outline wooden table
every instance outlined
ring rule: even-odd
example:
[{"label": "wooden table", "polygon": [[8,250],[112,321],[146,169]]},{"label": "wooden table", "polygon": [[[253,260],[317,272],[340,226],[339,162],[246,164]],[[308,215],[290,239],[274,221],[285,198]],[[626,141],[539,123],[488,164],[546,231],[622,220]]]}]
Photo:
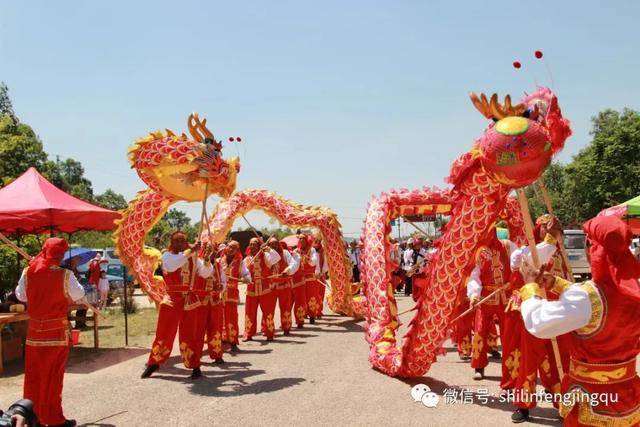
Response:
[{"label": "wooden table", "polygon": [[[0,313],[0,331],[5,324],[15,323],[29,320],[29,316],[25,313]],[[3,352],[2,348],[1,335],[0,337],[0,374],[2,374],[4,369],[3,366]]]}]

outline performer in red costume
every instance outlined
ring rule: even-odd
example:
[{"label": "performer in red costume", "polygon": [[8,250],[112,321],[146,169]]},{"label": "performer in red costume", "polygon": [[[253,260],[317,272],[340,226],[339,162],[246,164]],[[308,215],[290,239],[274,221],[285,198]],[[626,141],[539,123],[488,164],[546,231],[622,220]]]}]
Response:
[{"label": "performer in red costume", "polygon": [[231,351],[235,352],[239,350],[238,346],[239,340],[238,312],[239,296],[238,283],[242,281],[247,284],[251,283],[251,275],[245,265],[240,250],[240,246],[237,241],[232,240],[228,242],[220,259],[220,266],[226,277],[227,281],[226,287],[222,293],[222,300],[224,308],[223,317],[223,322],[224,326],[223,333],[223,341],[231,344]]},{"label": "performer in red costume", "polygon": [[325,285],[328,275],[328,264],[323,249],[321,237],[319,234],[316,234],[313,241],[313,248],[316,252],[317,262],[315,268],[315,280],[307,283],[307,308],[310,319],[316,319],[321,317],[323,312],[325,291]]},{"label": "performer in red costume", "polygon": [[[299,266],[293,277],[293,286],[294,312],[297,328],[303,328],[305,318],[307,315],[307,283],[314,281],[315,270],[317,262],[317,256],[315,250],[311,244],[311,237],[303,234],[298,235],[298,246],[294,251],[294,256]],[[311,318],[309,323],[314,323],[315,319]]]},{"label": "performer in red costume", "polygon": [[298,265],[296,260],[287,249],[286,243],[280,242],[275,238],[271,237],[268,242],[269,246],[279,254],[281,258],[272,268],[272,272],[274,287],[276,294],[280,313],[281,327],[285,335],[289,335],[292,325],[292,314],[293,299],[292,286],[293,282],[292,277],[298,269]]},{"label": "performer in red costume", "polygon": [[95,256],[90,262],[89,267],[89,275],[88,282],[94,286],[98,291],[98,286],[101,275],[102,265],[108,263],[108,261],[102,259],[102,254],[98,252]]},{"label": "performer in red costume", "polygon": [[60,426],[76,426],[75,420],[65,420],[62,407],[62,395],[65,367],[70,347],[70,327],[67,317],[71,301],[82,301],[84,297],[84,290],[71,271],[59,267],[68,246],[67,242],[60,238],[49,238],[45,242],[39,254],[30,261],[29,265],[23,272],[15,292],[18,299],[23,302],[27,302],[27,312],[30,317],[27,334],[25,356],[24,398],[33,401],[36,414],[43,425]]},{"label": "performer in red costume", "polygon": [[[488,296],[497,289],[503,287],[508,284],[510,274],[508,242],[503,243],[497,237],[495,229],[491,229],[484,245],[479,248],[476,254],[476,264],[467,283],[467,294],[472,307],[481,299]],[[472,342],[472,353],[471,366],[475,371],[473,379],[478,380],[484,378],[484,369],[488,363],[487,351],[488,347],[487,341],[495,317],[497,317],[501,336],[504,332],[504,311],[507,300],[506,291],[501,291],[476,309],[474,321],[474,334]]]},{"label": "performer in red costume", "polygon": [[[457,320],[452,326],[451,339],[456,344],[459,358],[464,361],[469,361],[471,358],[472,345],[471,347],[474,315],[476,313],[472,312]],[[452,318],[456,318],[464,312],[469,306],[470,302],[463,289],[461,289],[457,298],[456,308],[452,314]]]},{"label": "performer in red costume", "polygon": [[261,316],[264,322],[264,327],[263,331],[269,342],[274,339],[275,330],[274,317],[276,301],[276,293],[272,289],[271,269],[280,259],[280,255],[267,245],[261,246],[261,241],[257,238],[251,238],[248,249],[249,255],[245,258],[244,262],[251,275],[252,280],[247,289],[247,294],[245,308],[245,332],[244,341],[250,341],[256,333],[257,327],[257,312],[259,306],[261,311]]},{"label": "performer in red costume", "polygon": [[208,251],[203,254],[203,259],[209,259],[213,267],[213,273],[206,278],[199,276],[195,278],[194,285],[192,289],[185,300],[183,318],[180,324],[179,333],[180,351],[185,367],[193,370],[191,378],[195,379],[202,376],[200,368],[205,335],[209,354],[216,364],[224,363],[222,345],[223,309],[221,302],[220,295],[226,283],[226,277],[214,255]]},{"label": "performer in red costume", "polygon": [[[640,263],[634,259],[629,249],[632,235],[627,225],[618,218],[601,216],[587,221],[583,227],[588,239],[588,257],[590,261],[593,280],[581,283],[572,283],[549,273],[539,274],[531,269],[523,269],[523,274],[529,283],[520,292],[522,296],[521,314],[527,331],[540,338],[549,338],[571,332],[570,367],[562,382],[561,391],[565,394],[560,402],[560,412],[566,426],[640,426],[640,380],[636,373],[636,358],[640,350],[640,317],[638,313],[640,309]],[[549,291],[553,290],[560,295],[559,301],[550,301],[544,298],[539,284],[534,279]]]},{"label": "performer in red costume", "polygon": [[159,305],[157,324],[155,337],[145,369],[140,378],[148,378],[168,359],[171,353],[176,333],[184,312],[185,298],[191,290],[192,278],[193,273],[205,279],[212,274],[213,268],[209,261],[194,257],[193,254],[200,250],[199,242],[190,248],[186,236],[183,232],[178,231],[172,234],[168,250],[162,254],[162,267],[164,279],[167,287],[167,295]]},{"label": "performer in red costume", "polygon": [[[528,263],[532,263],[528,247],[524,247],[513,252],[511,259],[513,295],[509,302],[506,317],[506,335],[514,344],[509,344],[505,350],[511,356],[508,360],[509,372],[503,369],[503,385],[506,384],[514,390],[514,404],[517,409],[512,415],[512,422],[519,423],[529,419],[529,410],[536,406],[536,399],[527,398],[535,393],[538,377],[546,390],[556,393],[560,391],[560,379],[551,341],[538,338],[527,332],[524,326],[520,312],[521,298],[519,291],[524,282],[519,270],[524,258]],[[557,218],[547,214],[537,219],[534,232],[537,249],[543,269],[563,278],[570,278],[559,249],[558,240],[562,238],[562,229]],[[569,369],[569,345],[567,336],[562,336],[557,338],[564,371]],[[550,292],[549,299],[557,301],[558,295]]]}]

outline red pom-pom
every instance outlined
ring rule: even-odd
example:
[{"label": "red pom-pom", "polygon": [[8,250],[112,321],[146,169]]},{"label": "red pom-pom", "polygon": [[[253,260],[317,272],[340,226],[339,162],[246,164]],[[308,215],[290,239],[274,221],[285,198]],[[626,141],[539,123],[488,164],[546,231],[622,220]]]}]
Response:
[{"label": "red pom-pom", "polygon": [[520,69],[521,67],[521,63],[518,61],[514,61],[513,63],[513,67],[517,69]]},{"label": "red pom-pom", "polygon": [[534,53],[536,58],[539,59],[541,59],[543,56],[543,52],[539,50],[536,50]]},{"label": "red pom-pom", "polygon": [[234,142],[234,138],[232,137],[230,137],[229,140],[230,142]]},{"label": "red pom-pom", "polygon": [[242,141],[240,137],[236,137],[237,142],[241,142]]}]

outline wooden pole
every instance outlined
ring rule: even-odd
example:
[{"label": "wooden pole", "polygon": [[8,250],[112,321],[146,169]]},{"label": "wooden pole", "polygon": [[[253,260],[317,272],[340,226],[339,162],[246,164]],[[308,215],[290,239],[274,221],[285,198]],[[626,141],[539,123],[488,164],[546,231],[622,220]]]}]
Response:
[{"label": "wooden pole", "polygon": [[[565,265],[569,277],[564,278],[568,280],[573,281],[573,272],[570,264],[568,258],[564,244],[563,238],[558,239],[558,244],[561,256]],[[539,178],[538,185],[542,195],[543,200],[549,214],[554,215],[554,213],[550,198],[546,186],[542,177]]]},{"label": "wooden pole", "polygon": [[475,304],[464,312],[455,318],[450,322],[450,326],[451,325],[468,314],[472,312],[491,298],[498,293],[505,290],[509,288],[510,285],[507,282],[507,284],[495,290],[485,297],[480,300]]},{"label": "wooden pole", "polygon": [[[205,186],[204,198],[203,196],[201,215],[199,229],[197,237],[197,240],[199,240],[201,235],[206,215],[206,201],[208,197],[208,179]],[[197,263],[198,255],[196,251],[191,254],[192,260],[192,269],[190,277],[190,290],[193,289],[194,284],[197,273]]]},{"label": "wooden pole", "polygon": [[424,231],[416,225],[416,224],[409,220],[405,218],[404,217],[405,221],[406,222],[413,226],[413,227],[426,237],[429,238],[431,237]]},{"label": "wooden pole", "polygon": [[[541,265],[535,241],[533,225],[528,203],[524,190],[518,188],[517,192],[524,222],[526,236],[534,265],[535,269],[540,269]],[[556,337],[550,339],[551,341],[555,360],[559,375],[560,381],[562,381],[564,374],[558,343]],[[541,289],[546,299],[546,292],[544,288]]]}]

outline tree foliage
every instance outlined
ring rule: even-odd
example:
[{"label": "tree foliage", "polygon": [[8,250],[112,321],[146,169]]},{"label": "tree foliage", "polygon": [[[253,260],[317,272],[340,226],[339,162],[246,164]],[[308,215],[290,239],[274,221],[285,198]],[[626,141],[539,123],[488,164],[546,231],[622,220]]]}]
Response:
[{"label": "tree foliage", "polygon": [[[553,162],[543,175],[555,212],[566,227],[579,227],[584,221],[597,215],[602,209],[619,204],[640,194],[640,112],[628,109],[622,111],[606,110],[592,118],[592,141],[585,147],[566,165]],[[533,216],[537,216],[547,211],[541,199],[531,187],[527,191]]]},{"label": "tree foliage", "polygon": [[10,98],[8,95],[8,87],[4,82],[0,82],[0,116],[7,116],[11,118],[14,122],[18,123],[18,119],[14,112],[12,103]]}]

